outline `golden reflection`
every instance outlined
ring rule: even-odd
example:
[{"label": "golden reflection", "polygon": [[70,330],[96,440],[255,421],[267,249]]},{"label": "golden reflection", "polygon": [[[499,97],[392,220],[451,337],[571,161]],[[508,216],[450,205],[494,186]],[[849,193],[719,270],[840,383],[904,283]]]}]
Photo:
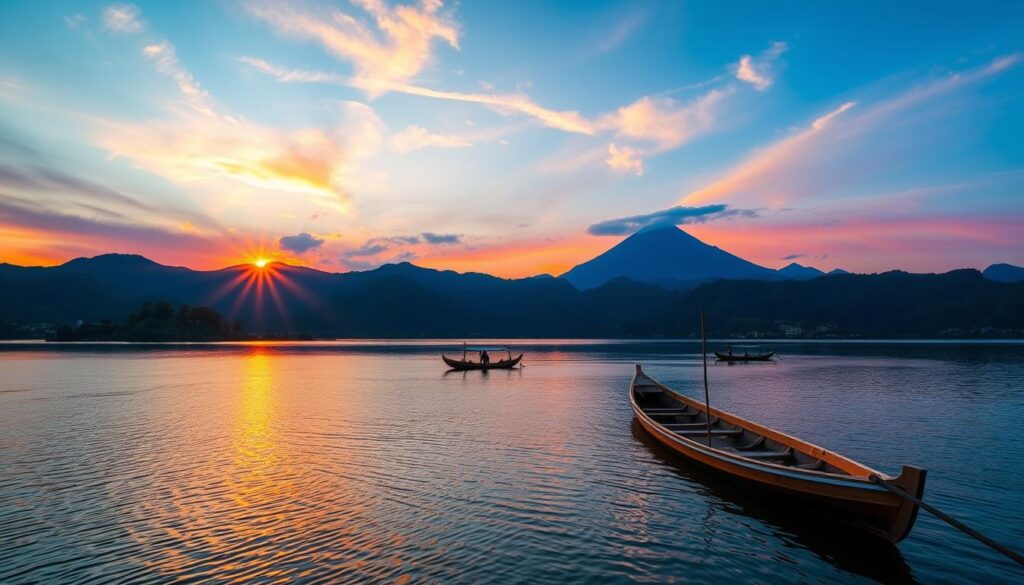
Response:
[{"label": "golden reflection", "polygon": [[239,506],[250,506],[264,489],[272,486],[272,468],[278,457],[277,446],[272,426],[275,407],[273,363],[272,358],[265,348],[256,345],[245,359],[245,379],[240,395],[233,436],[233,450],[236,472],[230,476],[233,487],[230,494]]}]

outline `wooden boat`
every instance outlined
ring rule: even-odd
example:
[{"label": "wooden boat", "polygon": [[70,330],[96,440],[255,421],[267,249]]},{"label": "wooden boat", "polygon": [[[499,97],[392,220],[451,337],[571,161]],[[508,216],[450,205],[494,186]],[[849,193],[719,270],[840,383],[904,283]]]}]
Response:
[{"label": "wooden boat", "polygon": [[718,360],[730,362],[751,361],[769,361],[775,355],[775,351],[771,350],[753,353],[745,349],[743,354],[735,353],[725,353],[717,351],[713,352]]},{"label": "wooden boat", "polygon": [[[462,359],[452,359],[442,354],[442,358],[447,365],[452,369],[457,370],[479,370],[502,369],[511,369],[516,367],[520,362],[523,356],[521,353],[518,357],[513,358],[509,349],[505,347],[481,346],[469,346],[464,343]],[[479,361],[474,362],[466,358],[469,352],[506,352],[507,358],[500,360],[484,363]]]},{"label": "wooden boat", "polygon": [[485,363],[466,361],[454,359],[442,355],[442,358],[449,367],[456,370],[479,370],[502,369],[511,369],[516,367],[524,356],[521,354],[514,358],[507,359]]},{"label": "wooden boat", "polygon": [[707,409],[704,404],[671,390],[645,374],[638,363],[630,386],[629,399],[635,415],[642,427],[656,439],[680,455],[724,474],[765,489],[800,507],[809,507],[895,542],[907,537],[916,519],[918,506],[870,480],[873,475],[919,499],[923,494],[927,470],[905,464],[899,476],[891,477],[838,454],[715,408],[710,409],[711,421],[710,442],[707,429]]}]

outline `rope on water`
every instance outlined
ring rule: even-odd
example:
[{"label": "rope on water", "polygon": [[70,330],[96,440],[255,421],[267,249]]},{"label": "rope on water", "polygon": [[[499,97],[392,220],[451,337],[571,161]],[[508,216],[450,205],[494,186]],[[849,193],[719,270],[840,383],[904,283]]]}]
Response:
[{"label": "rope on water", "polygon": [[961,522],[922,500],[908,493],[899,487],[888,482],[873,474],[868,477],[872,482],[907,500],[924,509],[938,518],[988,546],[994,550],[1006,556],[1019,564],[1024,565],[1024,556]]}]

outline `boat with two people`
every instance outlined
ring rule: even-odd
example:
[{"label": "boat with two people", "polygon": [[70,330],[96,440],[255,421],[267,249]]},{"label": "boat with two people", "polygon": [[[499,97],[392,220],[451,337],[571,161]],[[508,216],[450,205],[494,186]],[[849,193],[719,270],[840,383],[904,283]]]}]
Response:
[{"label": "boat with two people", "polygon": [[754,346],[750,345],[738,346],[729,345],[727,350],[724,352],[715,351],[714,354],[718,360],[726,362],[770,361],[775,355],[776,351],[760,346]]},{"label": "boat with two people", "polygon": [[[500,346],[470,346],[464,345],[461,359],[454,359],[442,354],[442,359],[451,369],[460,371],[471,370],[512,369],[519,365],[522,359],[523,354],[513,357],[508,347]],[[491,352],[496,353],[506,352],[507,357],[495,361],[490,358]],[[473,361],[470,357],[470,353],[476,353],[478,357],[477,361]]]}]

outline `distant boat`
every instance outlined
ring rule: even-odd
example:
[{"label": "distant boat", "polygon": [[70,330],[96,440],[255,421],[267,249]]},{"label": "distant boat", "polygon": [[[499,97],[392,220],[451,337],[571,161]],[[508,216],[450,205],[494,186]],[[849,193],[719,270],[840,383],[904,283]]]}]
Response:
[{"label": "distant boat", "polygon": [[871,480],[872,475],[920,499],[923,495],[926,470],[905,464],[900,475],[891,477],[838,454],[715,408],[711,408],[710,442],[708,435],[708,409],[704,404],[673,391],[646,375],[638,364],[630,386],[629,399],[635,415],[642,427],[656,439],[680,455],[722,473],[769,490],[804,508],[809,507],[822,510],[834,517],[897,543],[908,535],[916,519],[918,507]]},{"label": "distant boat", "polygon": [[722,361],[732,362],[753,361],[770,361],[775,354],[774,350],[763,349],[758,347],[744,346],[738,346],[734,349],[740,350],[744,353],[739,353],[733,350],[732,346],[728,352],[724,352],[714,351],[716,358]]},{"label": "distant boat", "polygon": [[[502,369],[511,369],[516,367],[520,362],[523,356],[521,353],[518,357],[513,358],[508,347],[496,347],[488,346],[484,347],[468,346],[464,346],[462,360],[450,358],[442,354],[442,359],[451,369],[458,370],[479,370]],[[507,352],[507,358],[495,361],[484,362],[478,361],[475,362],[467,359],[467,353],[474,352],[478,353],[487,352]]]}]

